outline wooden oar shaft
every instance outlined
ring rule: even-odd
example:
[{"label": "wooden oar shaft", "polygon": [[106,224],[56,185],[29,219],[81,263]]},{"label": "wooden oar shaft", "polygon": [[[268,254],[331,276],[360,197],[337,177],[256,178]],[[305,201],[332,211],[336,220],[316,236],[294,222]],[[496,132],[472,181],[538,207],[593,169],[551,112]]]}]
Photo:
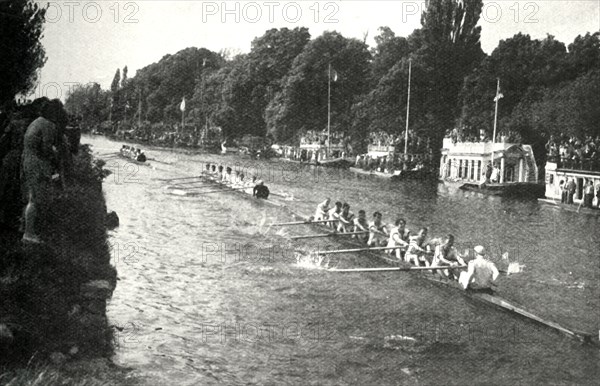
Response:
[{"label": "wooden oar shaft", "polygon": [[241,187],[237,188],[233,188],[225,189],[214,190],[202,192],[193,193],[192,195],[195,196],[211,193],[221,192],[225,192],[238,190],[247,189],[246,187]]},{"label": "wooden oar shaft", "polygon": [[368,234],[370,232],[366,231],[362,231],[364,232],[357,232],[337,233],[331,233],[314,235],[298,236],[294,236],[290,238],[292,239],[305,239],[314,238],[331,237],[344,236],[348,236],[364,234]]},{"label": "wooden oar shaft", "polygon": [[339,221],[337,220],[317,220],[315,221],[299,221],[293,222],[279,223],[271,224],[271,226],[288,226],[293,225],[312,224],[316,224],[332,222]]},{"label": "wooden oar shaft", "polygon": [[173,186],[190,185],[194,184],[205,183],[205,181],[200,179],[199,179],[195,181],[188,181],[179,183],[175,183],[175,185],[170,185]]},{"label": "wooden oar shaft", "polygon": [[349,253],[367,251],[379,251],[390,250],[399,249],[404,250],[404,248],[400,247],[372,247],[368,248],[364,248],[346,249],[337,250],[323,251],[315,251],[314,253],[317,255],[336,254],[345,253]]},{"label": "wooden oar shaft", "polygon": [[177,178],[161,179],[155,179],[159,181],[164,181],[168,182],[169,181],[182,180],[195,179],[199,179],[204,178],[201,176],[194,176],[190,177],[181,177]]},{"label": "wooden oar shaft", "polygon": [[394,267],[372,268],[363,268],[341,269],[329,269],[329,271],[334,272],[377,272],[396,271],[400,271],[404,272],[409,271],[418,271],[431,270],[429,271],[448,269],[463,269],[468,267],[461,265],[459,266],[453,266],[431,267]]}]

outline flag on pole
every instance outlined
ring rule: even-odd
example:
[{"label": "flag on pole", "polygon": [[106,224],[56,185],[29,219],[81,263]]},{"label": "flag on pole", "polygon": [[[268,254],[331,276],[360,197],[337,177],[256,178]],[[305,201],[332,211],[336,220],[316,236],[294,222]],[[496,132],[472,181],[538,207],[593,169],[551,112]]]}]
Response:
[{"label": "flag on pole", "polygon": [[338,74],[337,71],[333,70],[332,71],[332,77],[334,82],[336,82],[338,78]]},{"label": "flag on pole", "polygon": [[186,105],[185,100],[185,96],[182,100],[182,101],[180,105],[180,109],[183,113],[185,111]]},{"label": "flag on pole", "polygon": [[498,93],[494,99],[494,102],[496,102],[504,97],[502,93]]},{"label": "flag on pole", "polygon": [[205,67],[206,63],[206,58],[204,58],[203,61],[203,67]]}]

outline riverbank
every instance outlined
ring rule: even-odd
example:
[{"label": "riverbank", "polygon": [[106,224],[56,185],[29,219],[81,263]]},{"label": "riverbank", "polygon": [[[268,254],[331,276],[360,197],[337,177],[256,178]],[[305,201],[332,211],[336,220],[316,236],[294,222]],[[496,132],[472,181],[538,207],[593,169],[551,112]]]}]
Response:
[{"label": "riverbank", "polygon": [[[102,190],[102,180],[108,174],[102,169],[103,163],[94,160],[88,147],[81,146],[77,155],[73,156],[64,178],[64,185],[56,184],[50,191],[47,208],[39,213],[41,243],[22,243],[20,231],[12,229],[4,230],[0,239],[2,250],[0,257],[0,328],[2,335],[0,341],[0,384],[51,384],[64,381],[68,384],[94,384],[93,379],[106,380],[113,376],[123,378],[124,370],[112,366],[105,360],[113,354],[114,340],[113,328],[106,317],[106,305],[116,285],[116,271],[112,264],[105,223],[106,206]],[[96,376],[92,368],[101,363],[114,371]]]}]

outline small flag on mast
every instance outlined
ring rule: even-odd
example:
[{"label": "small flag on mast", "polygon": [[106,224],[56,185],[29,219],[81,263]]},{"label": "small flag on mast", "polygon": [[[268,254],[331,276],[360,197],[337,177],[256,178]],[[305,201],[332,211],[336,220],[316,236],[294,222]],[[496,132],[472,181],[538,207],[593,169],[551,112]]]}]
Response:
[{"label": "small flag on mast", "polygon": [[502,93],[498,93],[494,99],[494,103],[495,102],[503,98],[504,97]]},{"label": "small flag on mast", "polygon": [[338,78],[338,74],[337,71],[333,70],[332,71],[332,77],[334,82],[336,82]]},{"label": "small flag on mast", "polygon": [[185,111],[186,105],[185,100],[185,96],[182,100],[182,101],[180,105],[180,109],[183,113]]}]

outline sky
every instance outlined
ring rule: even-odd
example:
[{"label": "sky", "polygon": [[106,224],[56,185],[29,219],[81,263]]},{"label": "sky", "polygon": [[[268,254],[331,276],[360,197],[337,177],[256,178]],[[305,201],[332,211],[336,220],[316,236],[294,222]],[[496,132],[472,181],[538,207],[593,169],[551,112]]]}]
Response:
[{"label": "sky", "polygon": [[[388,26],[399,36],[407,36],[420,26],[420,13],[425,7],[425,2],[392,0],[382,1],[354,0],[322,1],[232,1],[168,0],[117,1],[111,0],[81,1],[44,1],[39,4],[49,4],[42,43],[45,48],[48,59],[41,71],[39,84],[31,96],[59,97],[64,100],[69,88],[76,84],[95,82],[108,89],[117,69],[128,65],[129,77],[133,77],[136,70],[190,46],[203,47],[216,52],[226,49],[233,53],[249,53],[252,40],[272,28],[307,27],[313,39],[328,30],[334,30],[347,37],[365,39],[372,48],[380,26]],[[489,54],[496,48],[500,40],[509,38],[520,32],[542,40],[549,33],[567,45],[578,35],[600,30],[600,0],[554,0],[532,1],[496,0],[485,1],[480,24],[482,28],[481,44],[484,51]]]}]

